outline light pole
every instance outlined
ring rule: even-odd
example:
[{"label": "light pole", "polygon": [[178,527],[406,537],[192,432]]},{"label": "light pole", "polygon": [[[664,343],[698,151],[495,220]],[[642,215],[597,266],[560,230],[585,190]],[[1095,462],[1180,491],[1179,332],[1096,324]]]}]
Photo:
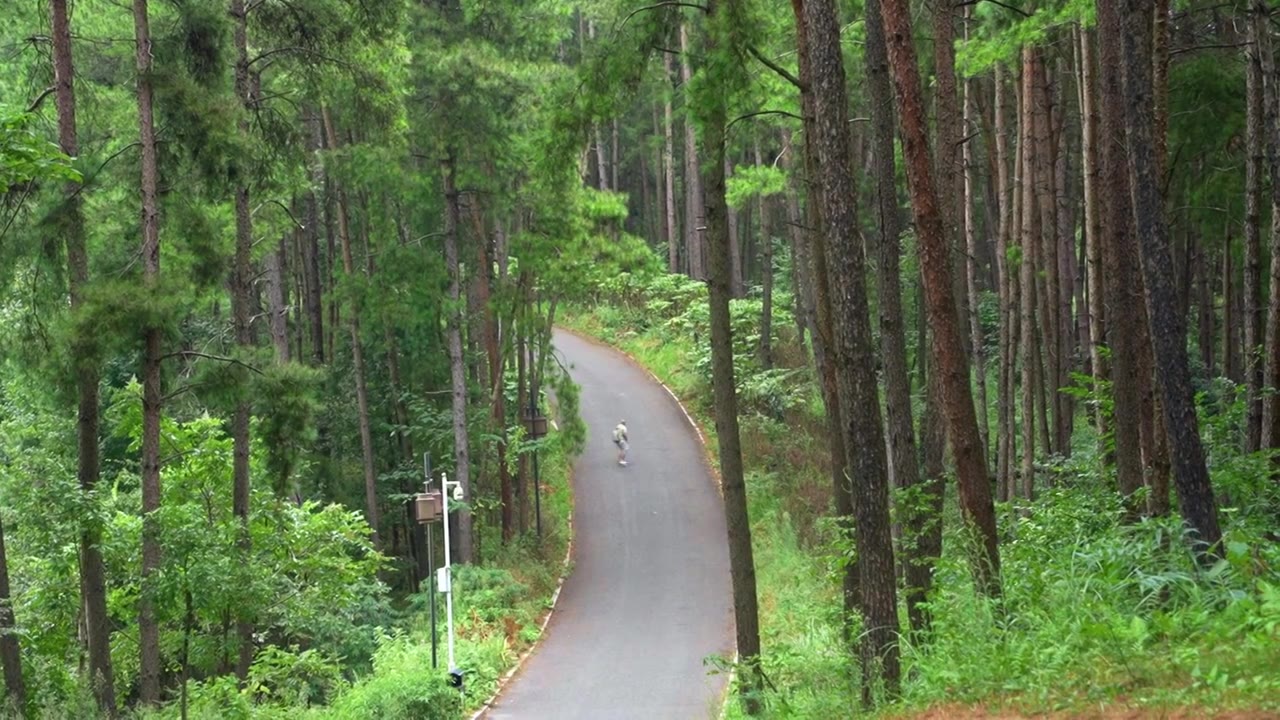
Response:
[{"label": "light pole", "polygon": [[443,517],[444,553],[444,566],[437,571],[439,591],[446,593],[447,646],[450,680],[453,685],[463,692],[463,672],[455,666],[455,652],[451,574],[451,549],[449,523],[448,498],[458,501],[463,500],[463,490],[459,481],[448,481],[447,474],[442,472],[441,486],[445,500]]}]

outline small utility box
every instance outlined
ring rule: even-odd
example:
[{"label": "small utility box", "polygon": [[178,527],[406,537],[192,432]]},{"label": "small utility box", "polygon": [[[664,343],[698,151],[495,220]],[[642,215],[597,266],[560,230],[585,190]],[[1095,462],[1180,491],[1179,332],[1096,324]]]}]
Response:
[{"label": "small utility box", "polygon": [[538,439],[546,436],[548,421],[546,417],[540,413],[526,413],[525,418],[525,428],[530,439]]},{"label": "small utility box", "polygon": [[437,569],[437,591],[441,593],[447,593],[451,591],[450,582],[450,573],[448,567],[441,567]]},{"label": "small utility box", "polygon": [[440,491],[430,490],[414,495],[414,514],[418,523],[425,524],[439,521],[443,514],[443,496]]}]

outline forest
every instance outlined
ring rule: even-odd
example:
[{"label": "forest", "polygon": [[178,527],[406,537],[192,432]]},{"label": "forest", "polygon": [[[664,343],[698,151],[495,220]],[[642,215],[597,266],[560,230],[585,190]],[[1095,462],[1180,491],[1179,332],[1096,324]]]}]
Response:
[{"label": "forest", "polygon": [[[735,654],[705,658],[706,672],[729,678],[720,717],[1280,717],[1280,77],[1276,8],[1264,0],[791,0],[12,0],[0,10],[0,717],[25,718],[462,718],[484,708],[539,637],[571,559],[577,457],[604,441],[580,416],[585,397],[552,337],[568,331],[622,350],[675,393],[705,437],[723,508]],[[460,487],[450,518],[461,694],[437,657],[436,569],[443,563],[441,532],[415,518],[413,497],[443,472]]]}]

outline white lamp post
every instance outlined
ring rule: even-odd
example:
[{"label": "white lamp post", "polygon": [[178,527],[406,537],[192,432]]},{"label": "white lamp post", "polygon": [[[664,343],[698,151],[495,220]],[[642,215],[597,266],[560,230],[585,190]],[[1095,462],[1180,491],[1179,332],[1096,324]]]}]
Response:
[{"label": "white lamp post", "polygon": [[455,663],[452,592],[451,577],[451,551],[448,501],[451,496],[454,501],[461,502],[464,497],[461,483],[457,481],[448,481],[446,473],[442,473],[441,485],[445,499],[445,508],[443,514],[444,554],[444,566],[437,570],[437,584],[439,591],[446,594],[447,638],[447,649],[451,680],[462,690],[462,673],[457,668]]}]

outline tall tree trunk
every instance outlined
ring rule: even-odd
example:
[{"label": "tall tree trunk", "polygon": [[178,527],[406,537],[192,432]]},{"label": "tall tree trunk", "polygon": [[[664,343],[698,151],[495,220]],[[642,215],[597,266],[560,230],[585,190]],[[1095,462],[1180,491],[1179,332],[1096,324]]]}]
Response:
[{"label": "tall tree trunk", "polygon": [[686,263],[690,277],[701,280],[706,279],[704,240],[699,229],[703,222],[702,213],[703,204],[696,134],[690,110],[690,98],[688,88],[692,73],[691,47],[689,42],[687,26],[682,23],[679,31],[681,54],[681,74],[682,88],[685,93],[685,156],[685,217],[684,238]]},{"label": "tall tree trunk", "polygon": [[[460,221],[459,194],[455,182],[455,159],[452,150],[442,162],[443,188],[446,206],[445,225],[445,244],[446,266],[449,278],[448,296],[451,305],[447,322],[448,347],[451,371],[452,417],[455,462],[454,479],[462,489],[465,503],[471,501],[470,462],[467,417],[467,388],[462,347],[462,316],[458,238]],[[473,561],[472,516],[468,510],[458,510],[458,530],[459,562],[468,563]]]},{"label": "tall tree trunk", "polygon": [[278,361],[284,364],[290,360],[290,346],[288,332],[288,294],[286,282],[286,257],[285,234],[280,241],[277,248],[267,254],[264,259],[268,304],[269,326]]},{"label": "tall tree trunk", "polygon": [[1061,320],[1059,313],[1060,281],[1058,262],[1059,248],[1054,168],[1055,160],[1051,132],[1051,116],[1056,110],[1049,84],[1049,73],[1040,53],[1033,49],[1033,117],[1035,137],[1035,188],[1039,206],[1039,273],[1043,278],[1037,290],[1040,313],[1040,329],[1042,341],[1037,347],[1042,348],[1045,362],[1042,380],[1046,398],[1045,412],[1053,428],[1045,445],[1046,452],[1055,453],[1063,451],[1059,441],[1059,429],[1063,423],[1060,388],[1062,375]]},{"label": "tall tree trunk", "polygon": [[[906,331],[903,311],[900,271],[900,222],[895,173],[893,100],[882,16],[878,0],[869,0],[865,7],[866,32],[864,54],[870,105],[876,223],[880,231],[876,270],[881,352],[885,385],[885,401],[892,476],[897,489],[914,488],[921,484],[913,424],[910,378],[907,369]],[[925,632],[929,623],[926,601],[932,580],[932,558],[921,555],[921,540],[929,523],[941,523],[941,517],[929,517],[922,509],[920,499],[915,497],[898,509],[904,532],[900,547],[908,615],[912,632],[919,637]]]},{"label": "tall tree trunk", "polygon": [[981,445],[969,382],[970,377],[947,259],[949,250],[932,175],[920,77],[912,41],[911,20],[906,0],[884,0],[882,6],[906,167],[918,235],[917,248],[924,281],[929,323],[934,332],[932,372],[938,373],[947,417],[947,429],[955,464],[962,516],[977,534],[981,547],[974,565],[977,586],[988,595],[1000,594],[999,560],[994,509],[986,473],[985,448]]},{"label": "tall tree trunk", "polygon": [[308,169],[311,186],[306,192],[304,198],[305,227],[302,239],[302,252],[306,293],[305,298],[306,313],[308,320],[312,364],[318,366],[325,363],[325,340],[322,297],[322,277],[320,267],[320,223],[319,202],[314,188],[323,186],[324,174],[319,152],[323,144],[323,130],[319,112],[313,107],[307,107],[305,123],[306,143]]},{"label": "tall tree trunk", "polygon": [[21,655],[10,591],[10,583],[6,548],[4,540],[3,523],[0,521],[0,662],[3,666],[4,678],[8,711],[13,713],[18,717],[23,717],[27,700],[25,683],[22,670]]},{"label": "tall tree trunk", "polygon": [[1237,383],[1241,382],[1240,360],[1237,348],[1239,340],[1238,328],[1239,320],[1239,311],[1237,302],[1238,288],[1236,281],[1236,271],[1234,263],[1234,245],[1231,230],[1232,224],[1229,219],[1226,223],[1225,239],[1222,255],[1223,335],[1222,352],[1222,367],[1224,376]]},{"label": "tall tree trunk", "polygon": [[[853,498],[846,475],[846,451],[842,408],[836,373],[833,308],[831,298],[825,235],[820,229],[825,226],[826,211],[820,183],[816,142],[818,121],[809,46],[809,35],[804,0],[792,0],[797,32],[798,68],[804,89],[801,99],[805,144],[805,177],[807,181],[806,223],[813,292],[814,326],[811,333],[815,364],[823,400],[830,453],[834,511],[842,532],[852,535]],[[847,635],[852,627],[848,620],[861,608],[859,571],[856,560],[846,565],[842,582],[842,597]]]},{"label": "tall tree trunk", "polygon": [[1199,303],[1198,332],[1198,341],[1201,363],[1208,379],[1215,377],[1215,316],[1213,294],[1211,282],[1212,263],[1208,256],[1207,250],[1201,242],[1197,252],[1196,272],[1197,294]]},{"label": "tall tree trunk", "polygon": [[[1121,36],[1126,136],[1128,143],[1130,179],[1133,187],[1134,215],[1138,233],[1158,385],[1165,424],[1172,451],[1173,472],[1185,523],[1198,535],[1195,540],[1212,548],[1204,557],[1212,557],[1221,537],[1216,504],[1206,467],[1192,391],[1186,352],[1184,319],[1176,312],[1168,237],[1156,171],[1152,87],[1148,52],[1151,10],[1151,0],[1124,0],[1124,15]],[[1114,32],[1117,28],[1111,24],[1103,29]],[[1102,6],[1117,0],[1101,0]]]},{"label": "tall tree trunk", "polygon": [[[739,431],[733,359],[733,342],[729,308],[731,293],[730,244],[725,186],[725,129],[727,111],[723,94],[716,94],[717,99],[704,109],[703,125],[705,148],[711,155],[704,167],[705,208],[709,241],[710,276],[708,280],[715,426],[719,443],[719,456],[728,538],[737,648],[741,663],[740,690],[744,708],[749,715],[756,715],[763,709],[758,696],[762,684],[757,589]],[[716,53],[721,40],[717,35],[717,27],[726,23],[716,16],[733,8],[718,4],[711,4],[707,48],[708,55]]]},{"label": "tall tree trunk", "polygon": [[670,53],[663,53],[664,140],[663,151],[663,182],[665,202],[664,232],[668,249],[668,272],[677,273],[680,269],[680,244],[676,227],[676,210],[674,186],[675,169],[674,164],[674,144],[671,75],[672,71]]},{"label": "tall tree trunk", "polygon": [[842,410],[843,432],[852,493],[861,588],[863,632],[861,648],[865,699],[869,688],[882,681],[890,694],[896,694],[900,680],[896,590],[884,438],[879,401],[865,281],[866,272],[855,207],[856,187],[853,179],[848,101],[840,41],[840,26],[834,0],[806,0],[805,11],[817,134],[814,138],[824,213],[823,231],[827,238],[826,253],[833,300],[832,309],[841,319],[833,328],[838,390]]},{"label": "tall tree trunk", "polygon": [[[984,452],[990,448],[989,437],[985,354],[979,306],[978,265],[980,253],[977,224],[975,213],[976,170],[973,146],[976,136],[963,143],[962,151],[963,177],[963,225],[966,251],[965,274],[967,292],[972,352],[978,399],[978,428]],[[977,125],[974,92],[975,78],[969,77],[963,83],[963,127],[966,135],[973,133],[973,128]],[[964,36],[968,39],[972,6],[965,6]]]},{"label": "tall tree trunk", "polygon": [[[241,181],[234,191],[236,235],[232,277],[232,309],[235,343],[246,350],[253,346],[251,297],[253,292],[253,269],[251,263],[253,232],[248,167],[240,167],[237,174]],[[239,522],[238,549],[243,563],[248,561],[251,539],[249,527],[251,441],[250,436],[251,402],[246,391],[236,402],[231,425],[233,441],[233,513]],[[234,91],[241,106],[241,115],[237,127],[242,139],[249,140],[250,114],[254,109],[256,100],[253,96],[247,42],[247,10],[244,0],[231,0],[230,13],[235,22],[234,33],[236,56],[234,71]],[[236,668],[237,677],[243,682],[247,677],[253,654],[253,625],[243,605],[237,609],[238,658]]]},{"label": "tall tree trunk", "polygon": [[619,182],[619,166],[620,162],[619,151],[619,125],[617,117],[612,119],[611,136],[610,175],[610,188],[616,191],[620,191]]},{"label": "tall tree trunk", "polygon": [[[160,699],[161,657],[158,620],[155,615],[155,576],[161,565],[161,549],[157,513],[161,506],[160,463],[161,379],[161,329],[153,324],[144,328],[143,391],[143,422],[141,446],[141,487],[143,520],[141,577],[141,591],[139,599],[140,699],[144,705],[157,704]],[[142,239],[141,246],[145,284],[149,292],[157,292],[159,280],[159,212],[157,200],[157,154],[153,118],[151,77],[152,55],[147,0],[134,0],[133,7],[136,49],[137,93],[141,156],[141,175],[140,179]]]},{"label": "tall tree trunk", "polygon": [[[1266,322],[1262,385],[1267,388],[1280,388],[1280,201],[1280,109],[1278,98],[1277,84],[1280,80],[1268,29],[1265,25],[1259,35],[1263,77],[1264,125],[1267,166],[1271,200],[1270,276]],[[1260,447],[1268,449],[1280,447],[1280,394],[1264,394],[1262,401],[1262,419]],[[1261,21],[1269,21],[1269,15]]]},{"label": "tall tree trunk", "polygon": [[[1101,236],[1102,230],[1098,191],[1101,176],[1098,149],[1097,70],[1094,58],[1092,30],[1076,27],[1080,50],[1079,76],[1082,114],[1082,158],[1084,182],[1085,234],[1088,261],[1087,266],[1090,357],[1095,393],[1099,393],[1109,377],[1108,363],[1104,353],[1106,327],[1105,274]],[[1106,434],[1108,425],[1100,402],[1095,407],[1095,423],[1100,437]]]},{"label": "tall tree trunk", "polygon": [[[1124,128],[1123,88],[1117,72],[1101,72],[1099,103],[1101,123],[1097,137],[1105,139],[1097,144],[1101,174],[1098,188],[1100,192],[1099,240],[1103,264],[1107,306],[1106,336],[1111,353],[1115,458],[1118,491],[1126,499],[1129,515],[1137,515],[1134,493],[1144,485],[1140,430],[1141,412],[1139,357],[1142,333],[1141,298],[1137,291],[1139,276],[1132,232],[1129,177],[1127,173]],[[1117,30],[1102,28],[1119,25],[1119,9],[1112,0],[1099,0],[1098,5],[1099,69],[1117,68],[1122,61]]]},{"label": "tall tree trunk", "polygon": [[[107,613],[105,567],[100,547],[102,526],[94,513],[86,513],[79,535],[80,582],[88,650],[90,682],[99,710],[109,717],[116,717],[116,708],[110,640],[110,621]],[[77,425],[78,451],[77,474],[82,493],[91,495],[100,477],[99,446],[99,372],[93,362],[73,349],[73,356],[80,358],[75,364],[78,411]],[[53,51],[59,142],[62,152],[71,157],[78,157],[78,145],[71,36],[66,0],[50,0]],[[68,268],[68,282],[71,306],[74,311],[83,305],[85,285],[88,281],[88,263],[80,182],[70,180],[64,184],[59,229],[64,241]]]},{"label": "tall tree trunk", "polygon": [[[360,320],[361,308],[358,303],[353,303],[349,311],[348,327],[350,338],[356,389],[358,424],[361,441],[366,509],[366,518],[372,530],[371,540],[375,547],[380,547],[379,529],[380,519],[374,463],[374,450],[369,415],[369,408],[363,345],[361,338]],[[337,202],[337,230],[341,249],[344,274],[347,282],[355,282],[356,275],[349,224],[349,206],[346,191],[340,182],[335,181]],[[333,122],[326,107],[322,111],[329,148],[336,151],[339,147]]]},{"label": "tall tree trunk", "polygon": [[792,160],[794,148],[791,132],[784,129],[781,133],[782,150],[780,161],[789,178],[786,190],[786,221],[792,260],[792,278],[793,307],[800,346],[804,348],[806,332],[814,323],[813,283],[809,273],[812,267],[809,250],[808,235],[799,202],[800,190],[799,172]]},{"label": "tall tree trunk", "polygon": [[1264,108],[1262,50],[1266,34],[1269,11],[1266,4],[1256,0],[1250,4],[1248,43],[1246,47],[1246,137],[1244,238],[1245,244],[1243,278],[1243,341],[1246,394],[1246,451],[1253,452],[1261,447],[1262,408],[1262,349],[1265,333],[1261,303],[1262,293],[1261,270],[1261,228],[1262,180],[1264,151]]},{"label": "tall tree trunk", "polygon": [[[743,271],[742,234],[740,230],[740,214],[733,206],[727,206],[730,256],[730,289],[732,298],[740,298],[745,296],[745,288],[743,280]],[[732,175],[732,163],[726,154],[724,166],[724,173],[727,178]]]},{"label": "tall tree trunk", "polygon": [[[965,253],[965,240],[962,230],[963,201],[961,148],[963,132],[961,106],[956,84],[955,57],[955,8],[951,2],[937,2],[932,5],[935,74],[934,97],[936,116],[935,181],[944,230],[949,249],[947,260],[957,308],[963,324],[969,313],[964,271],[956,272],[954,258],[962,258]],[[971,351],[969,334],[962,333],[961,341],[967,355]]]},{"label": "tall tree trunk", "polygon": [[1039,208],[1035,193],[1035,155],[1037,150],[1033,136],[1034,70],[1033,51],[1029,46],[1022,49],[1022,69],[1019,118],[1020,133],[1019,146],[1020,163],[1019,168],[1021,218],[1020,235],[1020,281],[1021,299],[1020,308],[1022,432],[1023,441],[1020,471],[1021,479],[1020,495],[1028,501],[1034,499],[1036,379],[1037,375],[1035,309],[1035,247],[1039,233]]},{"label": "tall tree trunk", "polygon": [[1007,122],[1007,84],[1005,80],[1005,66],[997,63],[994,74],[994,114],[995,180],[999,207],[998,229],[996,238],[997,246],[995,255],[1000,312],[999,341],[999,371],[997,393],[998,412],[997,433],[997,476],[998,500],[1002,502],[1009,500],[1012,474],[1013,436],[1015,425],[1013,402],[1014,386],[1014,329],[1016,325],[1015,308],[1013,301],[1013,270],[1010,266],[1008,253],[1014,224],[1014,201],[1010,179]]},{"label": "tall tree trunk", "polygon": [[[774,265],[771,209],[769,200],[761,196],[756,204],[760,220],[760,243],[762,254],[761,266],[762,278],[762,305],[759,355],[761,366],[767,370],[773,366],[772,351],[773,300],[774,282]],[[758,169],[763,163],[759,140],[757,137],[754,143],[754,164]]]}]

